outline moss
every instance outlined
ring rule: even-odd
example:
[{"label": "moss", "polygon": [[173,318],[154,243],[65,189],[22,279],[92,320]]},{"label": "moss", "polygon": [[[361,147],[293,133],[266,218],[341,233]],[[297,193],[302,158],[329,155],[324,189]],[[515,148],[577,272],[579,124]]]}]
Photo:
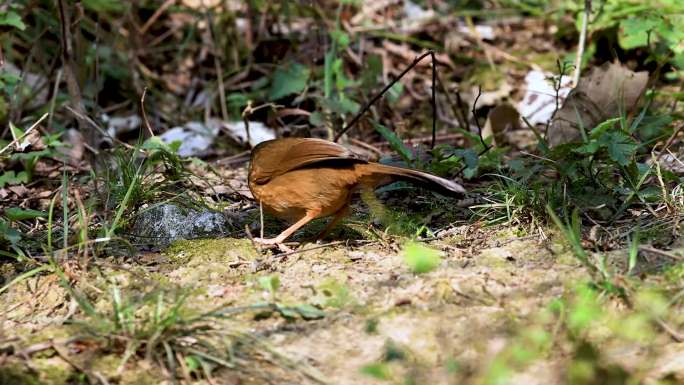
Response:
[{"label": "moss", "polygon": [[258,255],[251,243],[248,239],[242,239],[225,238],[219,239],[183,240],[173,242],[172,244],[164,253],[173,263],[180,264],[184,264],[194,260],[198,262],[232,262],[239,258],[240,259],[254,260]]},{"label": "moss", "polygon": [[113,378],[117,376],[117,370],[121,362],[121,356],[113,354],[109,354],[96,358],[91,365],[93,372],[98,372],[107,378]]},{"label": "moss", "polygon": [[21,365],[17,363],[5,363],[0,369],[0,384],[17,385],[39,385],[41,382],[38,377],[29,370],[25,365]]},{"label": "moss", "polygon": [[33,364],[39,373],[40,383],[46,385],[59,385],[71,383],[71,379],[76,375],[78,375],[68,363],[58,357],[52,357],[50,358],[33,360]]}]

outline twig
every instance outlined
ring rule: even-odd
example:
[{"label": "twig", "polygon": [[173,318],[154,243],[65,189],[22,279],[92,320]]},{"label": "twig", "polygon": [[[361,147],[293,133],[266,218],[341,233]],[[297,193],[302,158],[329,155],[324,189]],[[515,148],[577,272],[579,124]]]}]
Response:
[{"label": "twig", "polygon": [[177,1],[173,0],[166,0],[153,14],[145,23],[138,33],[142,35],[145,34],[152,25],[162,14],[164,12]]},{"label": "twig", "polygon": [[684,128],[684,123],[680,123],[679,125],[674,131],[668,139],[656,158],[656,161],[659,161],[662,156],[669,148],[674,141],[676,137]]},{"label": "twig", "polygon": [[264,237],[264,220],[263,209],[263,205],[261,200],[259,200],[260,220],[260,238],[263,239]]},{"label": "twig", "polygon": [[460,95],[458,91],[456,92],[458,105],[452,99],[449,91],[446,87],[446,85],[443,80],[439,74],[437,76],[437,81],[440,86],[455,117],[459,124],[461,129],[468,129],[467,116],[463,112],[461,108],[462,102]]},{"label": "twig", "polygon": [[660,318],[656,318],[655,321],[661,329],[667,333],[674,341],[679,342],[684,342],[684,334],[681,333],[677,331],[668,324],[662,319]]},{"label": "twig", "polygon": [[95,141],[96,137],[93,130],[89,129],[83,117],[86,116],[82,100],[82,96],[81,89],[76,74],[73,52],[72,34],[70,29],[72,25],[70,19],[69,15],[65,8],[64,0],[58,0],[59,15],[61,27],[61,35],[62,49],[61,55],[63,66],[64,76],[71,102],[77,112],[76,116],[79,129],[86,139],[86,142],[93,147],[97,147]]},{"label": "twig", "polygon": [[219,55],[219,51],[216,42],[215,35],[213,27],[213,22],[210,11],[207,9],[205,15],[207,19],[209,32],[209,36],[211,40],[212,50],[213,51],[214,63],[217,75],[219,96],[220,105],[221,109],[222,117],[224,121],[228,121],[229,117],[226,106],[225,89],[223,78],[223,71],[221,61],[222,55]]},{"label": "twig", "polygon": [[[478,93],[473,103],[471,111],[473,118],[478,129],[478,134],[480,141],[484,148],[478,153],[478,158],[483,155],[490,150],[492,146],[488,146],[485,141],[482,135],[482,128],[476,115],[476,109],[477,103],[482,93],[480,85],[478,88]],[[461,174],[467,167],[467,165],[463,165],[456,173],[455,175]]]},{"label": "twig", "polygon": [[57,97],[62,75],[62,69],[58,69],[56,76],[55,83],[53,90],[53,94],[49,106],[49,120],[48,118],[47,128],[50,129],[52,128],[52,123],[54,112]]},{"label": "twig", "polygon": [[[428,56],[432,56],[434,59],[434,51],[428,49],[428,51],[415,58],[413,62],[378,93],[367,103],[363,107],[345,127],[339,132],[335,136],[333,140],[335,142],[359,121],[360,119],[381,96],[385,94],[388,90],[412,69],[423,59]],[[433,110],[433,119],[436,119],[435,112]],[[433,91],[434,89],[434,82],[433,84]]]},{"label": "twig", "polygon": [[[334,242],[327,243],[304,249],[304,248],[299,249],[279,254],[275,255],[274,254],[274,258],[279,258],[292,255],[295,254],[314,250],[337,245],[346,243],[349,241],[332,241]],[[373,242],[375,241],[370,241],[367,243]]]},{"label": "twig", "polygon": [[577,52],[575,62],[575,68],[572,84],[574,88],[578,84],[580,77],[582,61],[585,49],[586,41],[587,30],[589,15],[591,12],[591,7],[592,5],[591,0],[584,0],[584,8],[582,16],[582,21],[580,34],[579,39]]},{"label": "twig", "polygon": [[483,131],[480,123],[476,115],[476,107],[480,97],[481,97],[482,91],[481,86],[478,86],[478,93],[475,99],[471,110],[471,114],[473,115],[473,118],[478,129],[478,134],[480,141],[483,146],[483,148],[487,149],[487,145],[482,135],[482,131]]},{"label": "twig", "polygon": [[436,60],[434,51],[431,50],[430,52],[432,63],[432,75],[431,94],[432,116],[432,134],[431,149],[433,149],[435,145],[436,137],[436,118],[437,120],[436,107],[435,85],[436,81]]},{"label": "twig", "polygon": [[655,254],[667,257],[672,259],[678,261],[684,260],[684,258],[669,252],[663,250],[657,249],[647,245],[639,245],[637,250],[641,251]]},{"label": "twig", "polygon": [[555,107],[553,112],[551,116],[547,122],[545,128],[545,134],[544,141],[549,133],[549,128],[561,106],[560,105],[560,96],[559,94],[562,87],[562,79],[567,69],[567,62],[561,62],[559,58],[556,63],[559,73],[558,81],[556,83],[554,80],[555,102]]},{"label": "twig", "polygon": [[23,134],[16,138],[7,145],[1,150],[0,149],[0,154],[4,153],[7,149],[11,147],[17,143],[22,139],[28,135],[31,131],[37,127],[39,123],[40,123],[47,117],[49,113],[45,113],[31,126]]},{"label": "twig", "polygon": [[153,132],[148,119],[146,113],[144,105],[145,96],[146,96],[147,87],[145,87],[144,86],[142,95],[140,101],[140,106],[141,112],[145,126],[147,129],[151,137],[155,136]]}]

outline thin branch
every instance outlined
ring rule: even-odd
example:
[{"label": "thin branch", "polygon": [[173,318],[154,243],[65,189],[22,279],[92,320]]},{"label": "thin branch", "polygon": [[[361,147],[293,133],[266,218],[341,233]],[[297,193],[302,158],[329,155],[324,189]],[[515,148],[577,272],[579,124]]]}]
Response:
[{"label": "thin branch", "polygon": [[45,113],[31,126],[23,134],[16,138],[8,144],[1,150],[0,149],[0,154],[4,153],[7,149],[19,142],[19,141],[25,137],[34,129],[47,117],[49,113]]},{"label": "thin branch", "polygon": [[145,97],[146,95],[147,87],[144,87],[142,95],[140,101],[140,106],[141,112],[143,119],[143,121],[147,130],[151,137],[155,136],[150,125],[145,109],[144,104]]},{"label": "thin branch", "polygon": [[432,64],[432,76],[431,93],[432,115],[432,134],[431,149],[433,149],[435,145],[436,137],[436,118],[437,120],[436,111],[436,98],[435,94],[436,72],[436,60],[435,56],[434,51],[429,51],[431,56]]},{"label": "thin branch", "polygon": [[[367,103],[363,107],[359,113],[338,133],[334,137],[333,141],[337,142],[340,138],[343,135],[358,122],[363,115],[370,109],[370,107],[396,83],[412,69],[423,59],[428,56],[434,55],[434,51],[430,50],[413,59],[415,60],[412,63],[378,93]],[[434,81],[433,83],[433,91],[434,89]],[[433,117],[435,114],[433,110]]]},{"label": "thin branch", "polygon": [[575,63],[575,68],[572,85],[576,87],[578,83],[580,78],[582,61],[585,49],[586,43],[586,39],[588,23],[589,15],[591,12],[591,7],[592,5],[591,0],[584,0],[584,8],[582,16],[582,22],[577,51]]}]

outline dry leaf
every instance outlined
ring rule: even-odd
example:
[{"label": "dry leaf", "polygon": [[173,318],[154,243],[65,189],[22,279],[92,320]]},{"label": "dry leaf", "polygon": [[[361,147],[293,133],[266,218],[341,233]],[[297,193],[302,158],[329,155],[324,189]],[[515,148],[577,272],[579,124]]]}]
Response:
[{"label": "dry leaf", "polygon": [[634,72],[618,63],[604,63],[603,65],[592,69],[585,77],[581,78],[577,87],[570,92],[562,107],[557,113],[549,129],[548,140],[551,146],[577,141],[581,138],[580,127],[590,130],[600,123],[612,118],[619,117],[622,111],[628,114],[636,107],[638,101],[645,91],[649,77],[647,71]]},{"label": "dry leaf", "polygon": [[493,136],[493,144],[497,146],[505,146],[508,142],[505,133],[518,128],[519,124],[520,115],[516,109],[511,105],[506,103],[498,106],[489,111],[485,125],[484,125],[482,134],[484,138]]}]

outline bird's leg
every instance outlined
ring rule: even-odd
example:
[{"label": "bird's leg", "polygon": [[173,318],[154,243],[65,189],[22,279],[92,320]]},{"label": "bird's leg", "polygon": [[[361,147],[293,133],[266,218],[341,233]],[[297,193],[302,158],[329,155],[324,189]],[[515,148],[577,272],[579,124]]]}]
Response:
[{"label": "bird's leg", "polygon": [[287,238],[300,228],[305,225],[309,222],[314,219],[320,214],[320,210],[309,210],[302,218],[285,230],[278,235],[277,237],[268,239],[260,238],[255,238],[254,240],[259,243],[267,245],[276,244],[281,244]]},{"label": "bird's leg", "polygon": [[327,236],[334,228],[349,212],[349,203],[348,203],[335,213],[334,217],[324,229],[316,236],[315,240],[321,240]]}]

